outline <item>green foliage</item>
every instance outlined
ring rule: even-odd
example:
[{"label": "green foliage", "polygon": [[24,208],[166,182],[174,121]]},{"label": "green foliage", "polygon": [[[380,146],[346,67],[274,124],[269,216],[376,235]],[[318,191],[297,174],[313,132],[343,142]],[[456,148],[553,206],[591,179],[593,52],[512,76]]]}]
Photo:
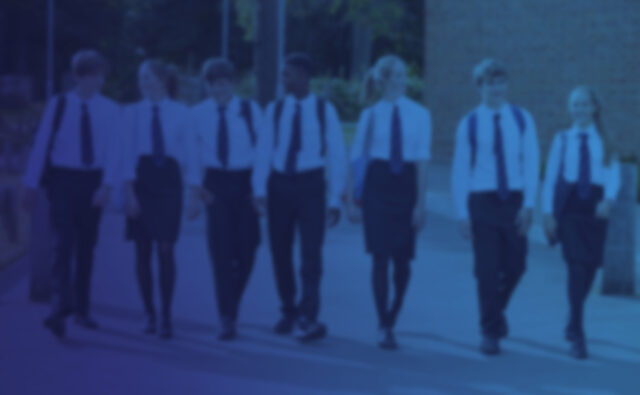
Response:
[{"label": "green foliage", "polygon": [[[334,104],[343,122],[354,122],[358,120],[359,116],[365,105],[362,99],[362,83],[358,81],[348,80],[330,77],[319,77],[312,80],[312,90],[317,94],[325,97]],[[416,76],[409,76],[407,86],[407,96],[421,103],[422,101],[424,85],[422,79]]]}]

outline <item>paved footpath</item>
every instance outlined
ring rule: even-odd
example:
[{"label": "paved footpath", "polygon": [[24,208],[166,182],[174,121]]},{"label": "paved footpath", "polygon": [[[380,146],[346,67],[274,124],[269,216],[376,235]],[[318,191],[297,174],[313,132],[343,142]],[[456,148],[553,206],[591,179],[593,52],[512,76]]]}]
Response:
[{"label": "paved footpath", "polygon": [[528,269],[509,309],[511,337],[503,343],[503,356],[488,358],[477,353],[478,336],[476,299],[469,243],[458,236],[446,187],[447,173],[435,168],[428,200],[429,224],[419,238],[417,259],[413,265],[413,276],[397,329],[401,349],[392,353],[376,348],[376,321],[370,285],[370,261],[364,252],[361,227],[343,222],[327,235],[321,318],[329,324],[330,336],[320,343],[303,346],[288,337],[273,336],[271,328],[279,313],[269,256],[263,244],[245,298],[240,319],[240,339],[229,344],[216,341],[218,323],[211,270],[205,245],[203,220],[186,223],[176,251],[179,265],[175,302],[175,339],[167,342],[141,333],[144,319],[134,276],[132,245],[122,242],[123,218],[105,214],[94,278],[94,313],[102,328],[92,333],[69,324],[67,340],[60,342],[42,329],[41,322],[49,309],[27,302],[28,279],[24,278],[0,294],[0,395],[64,394],[68,395],[171,394],[465,394],[640,394],[640,298],[603,297],[596,289],[589,298],[587,329],[592,359],[577,362],[567,356],[567,346],[562,337],[567,311],[565,292],[566,273],[557,249],[550,249],[541,242],[539,227],[533,230]]}]

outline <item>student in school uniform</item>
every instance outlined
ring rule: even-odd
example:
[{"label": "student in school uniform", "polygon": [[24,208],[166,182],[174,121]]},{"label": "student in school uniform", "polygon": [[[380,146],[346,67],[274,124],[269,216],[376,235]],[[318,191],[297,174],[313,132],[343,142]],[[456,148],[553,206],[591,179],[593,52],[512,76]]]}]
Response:
[{"label": "student in school uniform", "polygon": [[207,207],[207,236],[213,267],[218,307],[222,329],[218,336],[221,341],[233,340],[237,334],[236,324],[240,303],[254,265],[256,251],[260,241],[259,218],[253,203],[252,176],[255,157],[255,147],[263,126],[262,112],[256,102],[234,95],[235,67],[229,60],[222,58],[213,58],[206,61],[202,68],[202,74],[212,96],[194,107],[191,116],[191,128],[193,135],[191,139],[189,178],[192,194],[189,217],[196,217],[203,201]]},{"label": "student in school uniform", "polygon": [[525,270],[528,245],[527,236],[532,220],[532,213],[536,200],[539,170],[539,150],[535,123],[528,111],[507,102],[508,79],[507,71],[501,63],[492,59],[485,59],[474,68],[473,77],[482,97],[482,103],[463,118],[458,126],[452,173],[452,189],[463,236],[472,238],[474,258],[474,272],[477,282],[481,330],[483,337],[480,350],[489,356],[500,353],[500,340],[508,335],[508,326],[505,312],[513,292]]},{"label": "student in school uniform", "polygon": [[[259,139],[254,181],[255,202],[260,212],[268,212],[268,225],[271,252],[277,287],[281,302],[282,317],[273,330],[279,334],[288,334],[297,329],[296,338],[303,343],[326,337],[327,327],[318,320],[320,305],[320,288],[323,262],[322,251],[326,226],[333,227],[338,223],[340,216],[340,203],[346,180],[346,153],[338,115],[333,105],[326,100],[318,97],[310,92],[310,80],[313,74],[313,64],[308,54],[294,53],[286,57],[283,73],[284,86],[287,93],[286,98],[273,102],[268,106],[264,133]],[[299,231],[301,247],[301,300],[296,304],[296,285],[293,260],[293,246],[296,227]]]},{"label": "student in school uniform", "polygon": [[137,279],[144,305],[147,320],[144,332],[150,334],[156,333],[158,320],[153,298],[153,283],[151,263],[153,242],[156,244],[159,267],[160,292],[162,303],[159,337],[167,339],[172,337],[171,306],[174,290],[176,267],[174,253],[174,247],[179,235],[183,198],[182,165],[185,161],[188,112],[187,107],[174,100],[177,86],[175,73],[170,66],[158,60],[146,60],[140,66],[138,72],[138,82],[142,100],[127,107],[124,112],[124,156],[122,167],[126,193],[127,239],[135,241]]},{"label": "student in school uniform", "polygon": [[560,242],[568,271],[568,295],[570,307],[570,319],[565,331],[566,338],[571,344],[570,355],[582,360],[588,356],[583,325],[583,314],[585,301],[590,291],[598,268],[602,266],[608,219],[620,186],[620,165],[614,154],[611,141],[601,121],[601,103],[594,90],[584,85],[573,90],[569,99],[569,111],[573,119],[573,125],[568,130],[558,133],[554,138],[548,159],[543,189],[543,206],[545,231],[550,243]]},{"label": "student in school uniform", "polygon": [[[48,103],[39,127],[23,179],[25,190],[24,202],[27,207],[33,206],[37,187],[44,186],[50,203],[50,215],[55,234],[55,255],[52,277],[54,298],[52,311],[44,322],[45,327],[58,337],[64,337],[66,317],[75,313],[77,325],[93,330],[99,326],[90,315],[90,287],[95,248],[102,208],[108,204],[111,189],[117,181],[118,157],[116,146],[121,112],[117,104],[100,94],[107,69],[107,61],[95,50],[82,50],[73,55],[71,66],[76,85],[74,91],[59,95]],[[73,271],[71,259],[75,252],[75,269]]]},{"label": "student in school uniform", "polygon": [[[391,54],[379,59],[369,74],[365,86],[371,89],[373,85],[379,87],[383,97],[371,106],[363,111],[360,117],[351,154],[351,160],[356,161],[364,155],[368,160],[361,201],[366,249],[373,257],[372,280],[380,333],[379,346],[384,349],[396,349],[397,345],[393,330],[403,303],[410,277],[410,263],[415,257],[416,234],[423,227],[426,215],[425,206],[427,171],[427,164],[430,157],[431,119],[429,111],[420,104],[406,97],[406,66],[401,59]],[[394,293],[393,301],[389,303],[389,263],[393,261],[394,273],[393,277]]]}]

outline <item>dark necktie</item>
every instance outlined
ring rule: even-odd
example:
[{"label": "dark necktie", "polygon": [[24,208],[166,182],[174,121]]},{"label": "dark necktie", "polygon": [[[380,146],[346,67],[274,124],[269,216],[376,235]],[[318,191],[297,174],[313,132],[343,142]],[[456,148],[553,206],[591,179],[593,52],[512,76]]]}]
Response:
[{"label": "dark necktie", "polygon": [[218,158],[223,168],[225,168],[228,166],[229,154],[229,140],[228,127],[226,117],[226,106],[218,106],[218,115],[219,123],[218,121],[217,142],[217,152]]},{"label": "dark necktie", "polygon": [[151,124],[152,138],[152,153],[153,159],[156,165],[160,166],[164,163],[165,155],[165,150],[164,141],[161,123],[159,115],[159,108],[157,105],[153,105],[152,110],[152,120]]},{"label": "dark necktie", "polygon": [[588,134],[583,132],[579,134],[580,139],[579,160],[578,191],[578,194],[581,199],[586,199],[589,197],[591,189],[591,163],[590,152],[588,144]]},{"label": "dark necktie", "polygon": [[498,193],[501,200],[506,200],[509,195],[509,190],[506,165],[505,160],[503,136],[502,130],[500,124],[500,114],[496,113],[493,118],[494,122],[494,152],[496,160],[496,170]]},{"label": "dark necktie", "polygon": [[391,123],[390,157],[390,171],[394,174],[401,174],[403,170],[404,160],[403,161],[402,132],[402,127],[399,113],[399,109],[396,104],[393,109]]},{"label": "dark necktie", "polygon": [[87,166],[91,166],[94,162],[94,157],[92,135],[90,117],[89,118],[88,108],[86,103],[82,103],[81,108],[81,156],[83,165]]},{"label": "dark necktie", "polygon": [[301,107],[300,103],[296,103],[296,105],[291,128],[291,135],[288,149],[286,159],[285,168],[285,172],[290,175],[295,174],[296,170],[297,160],[297,155],[301,148],[301,134],[302,124],[301,111]]}]

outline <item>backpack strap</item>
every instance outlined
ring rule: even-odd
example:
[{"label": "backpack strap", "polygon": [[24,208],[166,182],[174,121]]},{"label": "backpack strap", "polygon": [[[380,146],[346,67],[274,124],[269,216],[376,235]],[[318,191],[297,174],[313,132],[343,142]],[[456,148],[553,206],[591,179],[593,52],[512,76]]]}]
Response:
[{"label": "backpack strap", "polygon": [[316,106],[317,116],[320,128],[321,156],[325,157],[326,151],[326,100],[322,98],[317,98],[316,102]]},{"label": "backpack strap", "polygon": [[279,138],[279,131],[280,121],[282,114],[284,104],[284,100],[280,100],[276,101],[274,109],[274,146],[276,147],[278,146]]},{"label": "backpack strap", "polygon": [[251,106],[251,102],[245,99],[241,101],[241,117],[245,120],[250,136],[252,145],[255,145],[256,139]]},{"label": "backpack strap", "polygon": [[526,123],[524,115],[521,109],[514,105],[510,105],[511,109],[519,129],[521,135],[523,135],[526,129]]},{"label": "backpack strap", "polygon": [[51,128],[51,133],[48,141],[45,159],[45,163],[49,164],[52,150],[61,125],[62,117],[64,114],[66,107],[66,95],[62,94],[56,99],[55,110]]},{"label": "backpack strap", "polygon": [[474,112],[468,116],[467,121],[467,125],[469,144],[470,150],[471,162],[470,160],[472,170],[474,168],[476,163],[477,149],[477,114]]}]

